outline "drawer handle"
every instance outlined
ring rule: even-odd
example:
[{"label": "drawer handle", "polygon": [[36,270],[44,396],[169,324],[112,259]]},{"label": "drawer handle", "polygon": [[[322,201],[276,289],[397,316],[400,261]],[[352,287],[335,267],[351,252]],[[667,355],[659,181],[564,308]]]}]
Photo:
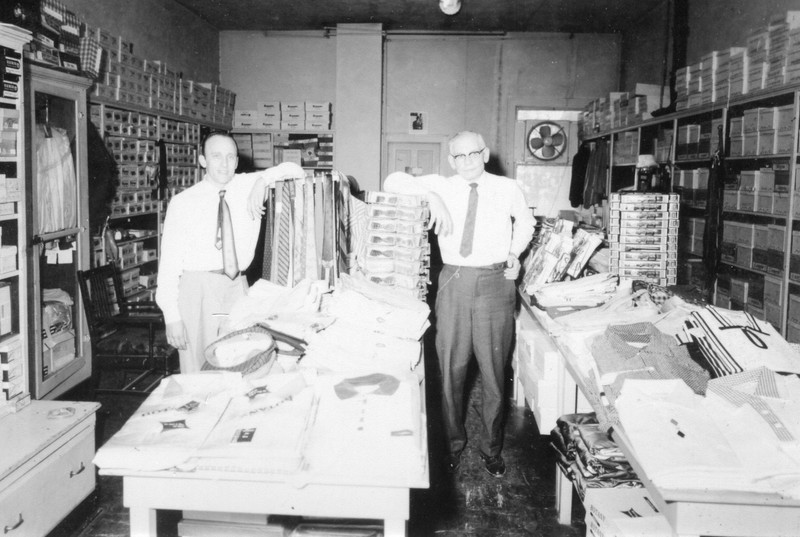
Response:
[{"label": "drawer handle", "polygon": [[70,478],[74,477],[83,472],[86,468],[83,462],[81,462],[80,468],[76,471],[70,471]]},{"label": "drawer handle", "polygon": [[6,534],[12,531],[13,531],[23,524],[24,521],[21,513],[20,512],[18,522],[12,526],[5,526],[4,529],[4,534]]}]

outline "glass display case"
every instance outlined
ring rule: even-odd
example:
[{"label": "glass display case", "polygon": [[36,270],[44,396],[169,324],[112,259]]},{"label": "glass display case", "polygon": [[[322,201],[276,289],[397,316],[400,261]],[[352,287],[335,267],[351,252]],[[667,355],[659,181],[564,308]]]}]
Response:
[{"label": "glass display case", "polygon": [[26,67],[27,144],[26,213],[27,268],[29,291],[28,333],[31,362],[30,373],[32,398],[57,398],[91,376],[90,342],[76,277],[77,271],[89,268],[88,174],[87,167],[87,90],[92,82],[88,79],[53,69],[31,65]]}]

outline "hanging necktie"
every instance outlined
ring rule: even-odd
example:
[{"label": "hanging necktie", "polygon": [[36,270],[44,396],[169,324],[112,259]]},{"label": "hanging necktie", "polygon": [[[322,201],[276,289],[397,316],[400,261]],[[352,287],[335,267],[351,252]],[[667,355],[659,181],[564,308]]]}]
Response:
[{"label": "hanging necktie", "polygon": [[291,225],[292,219],[291,212],[290,187],[287,181],[282,181],[276,185],[276,201],[275,205],[276,211],[276,221],[273,246],[273,259],[272,268],[274,277],[272,281],[276,284],[285,286],[289,285],[289,273],[291,265]]},{"label": "hanging necktie", "polygon": [[315,190],[313,177],[306,177],[305,182],[304,206],[305,234],[305,277],[311,280],[317,280],[319,277],[319,261],[317,252],[315,207]]},{"label": "hanging necktie", "polygon": [[295,285],[300,281],[305,278],[306,234],[305,226],[306,224],[304,210],[304,179],[292,181],[294,190],[293,211],[293,229],[294,233],[293,252],[293,281]]},{"label": "hanging necktie", "polygon": [[332,175],[325,173],[323,180],[323,226],[322,259],[323,278],[332,288],[336,279],[336,268],[335,259],[336,255],[335,248],[336,234],[335,205]]},{"label": "hanging necktie", "polygon": [[268,189],[266,201],[264,218],[265,222],[264,241],[264,247],[262,261],[262,271],[261,278],[272,281],[272,271],[274,228],[275,224],[274,194],[272,189]]},{"label": "hanging necktie", "polygon": [[469,196],[467,213],[466,218],[464,223],[464,227],[460,249],[461,256],[466,257],[470,255],[472,250],[476,219],[478,199],[477,187],[478,183],[470,183],[471,190]]},{"label": "hanging necktie", "polygon": [[239,270],[234,241],[232,221],[229,208],[224,198],[226,190],[220,190],[219,195],[218,220],[215,247],[222,250],[223,264],[223,273],[232,279],[236,278],[239,274]]}]

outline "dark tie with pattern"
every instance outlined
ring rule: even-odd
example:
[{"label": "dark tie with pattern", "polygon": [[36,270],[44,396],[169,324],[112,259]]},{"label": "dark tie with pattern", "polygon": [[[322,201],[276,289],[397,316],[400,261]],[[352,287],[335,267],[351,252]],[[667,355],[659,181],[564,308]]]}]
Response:
[{"label": "dark tie with pattern", "polygon": [[470,183],[471,190],[469,194],[467,213],[464,226],[460,248],[460,252],[461,256],[466,257],[470,255],[472,251],[478,200],[477,183]]},{"label": "dark tie with pattern", "polygon": [[232,221],[229,208],[224,198],[226,190],[219,190],[219,199],[217,230],[215,247],[222,250],[223,264],[223,273],[233,280],[238,276],[239,271],[234,242]]},{"label": "dark tie with pattern", "polygon": [[289,275],[291,267],[291,259],[292,253],[291,240],[292,212],[291,214],[292,203],[290,197],[291,181],[281,181],[276,187],[276,210],[275,237],[273,245],[273,259],[274,283],[285,286],[290,285]]}]

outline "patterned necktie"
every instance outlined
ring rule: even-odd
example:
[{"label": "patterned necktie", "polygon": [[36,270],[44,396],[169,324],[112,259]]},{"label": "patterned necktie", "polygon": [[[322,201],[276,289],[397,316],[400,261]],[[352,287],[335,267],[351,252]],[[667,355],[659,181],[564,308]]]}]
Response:
[{"label": "patterned necktie", "polygon": [[233,280],[238,276],[239,270],[234,241],[232,221],[229,208],[224,198],[226,190],[219,190],[219,198],[220,196],[218,212],[217,233],[215,245],[217,249],[222,249],[223,265],[223,273]]},{"label": "patterned necktie", "polygon": [[282,181],[276,185],[276,199],[275,208],[276,220],[274,233],[272,270],[274,275],[273,283],[284,286],[288,286],[292,252],[291,245],[291,228],[292,218],[291,213],[290,186],[288,181]]},{"label": "patterned necktie", "polygon": [[273,234],[275,210],[274,209],[274,195],[272,189],[268,189],[264,215],[265,227],[263,242],[264,248],[262,260],[262,271],[261,278],[272,281]]},{"label": "patterned necktie", "polygon": [[461,256],[466,257],[470,255],[472,250],[476,219],[478,199],[477,187],[478,183],[470,183],[471,190],[469,195],[468,206],[460,248],[460,252]]}]

